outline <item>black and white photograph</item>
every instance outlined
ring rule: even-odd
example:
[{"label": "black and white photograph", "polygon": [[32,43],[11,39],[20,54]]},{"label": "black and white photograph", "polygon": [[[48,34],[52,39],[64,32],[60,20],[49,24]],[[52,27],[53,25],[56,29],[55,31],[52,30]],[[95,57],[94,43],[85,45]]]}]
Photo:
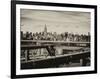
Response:
[{"label": "black and white photograph", "polygon": [[29,77],[35,77],[63,75],[85,74],[96,73],[97,71],[97,61],[96,57],[97,53],[96,46],[96,26],[97,28],[96,21],[96,17],[97,19],[96,12],[96,6],[90,5],[67,4],[53,3],[33,2],[32,2],[16,1],[16,7],[14,3],[12,6],[16,8],[12,8],[12,33],[14,33],[12,38],[14,39],[12,43],[14,50],[12,50],[12,75],[15,75],[16,78]]},{"label": "black and white photograph", "polygon": [[90,29],[90,12],[86,12],[64,11],[51,11],[43,10],[25,9],[20,9],[20,18],[21,26],[20,24],[21,32],[21,69],[27,69],[46,68],[50,68],[69,67],[73,67],[86,66],[90,66],[91,58],[90,56],[91,52],[90,42],[91,38]]}]

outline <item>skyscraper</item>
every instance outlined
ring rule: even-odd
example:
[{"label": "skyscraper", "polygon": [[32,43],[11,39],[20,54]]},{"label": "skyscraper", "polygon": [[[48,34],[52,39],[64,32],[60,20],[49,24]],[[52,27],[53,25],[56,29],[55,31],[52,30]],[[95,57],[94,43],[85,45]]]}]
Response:
[{"label": "skyscraper", "polygon": [[44,32],[45,33],[47,33],[47,28],[45,23]]},{"label": "skyscraper", "polygon": [[47,37],[47,28],[45,23],[44,32],[44,36],[46,40]]}]

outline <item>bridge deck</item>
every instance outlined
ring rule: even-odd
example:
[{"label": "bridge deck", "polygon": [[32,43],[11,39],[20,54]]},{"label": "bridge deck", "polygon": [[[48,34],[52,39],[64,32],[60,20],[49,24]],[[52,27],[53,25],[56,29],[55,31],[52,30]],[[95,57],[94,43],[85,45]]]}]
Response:
[{"label": "bridge deck", "polygon": [[[81,56],[82,57],[83,56],[84,57],[84,54],[85,56],[89,56],[90,55],[90,51],[85,51],[85,52],[77,52],[72,54],[64,54],[65,55],[49,56],[50,57],[44,58],[45,59],[29,60],[29,61],[25,61],[21,63],[28,63],[28,62],[41,62],[41,61],[45,61],[45,60],[59,59],[60,58],[60,59],[67,58],[67,57],[74,57],[74,56],[79,56],[80,57]],[[79,55],[80,55],[80,56]]]},{"label": "bridge deck", "polygon": [[91,42],[81,42],[79,41],[75,42],[77,41],[71,42],[73,41],[51,41],[39,40],[21,40],[21,42],[34,42],[47,43],[70,43],[83,44],[89,44]]}]

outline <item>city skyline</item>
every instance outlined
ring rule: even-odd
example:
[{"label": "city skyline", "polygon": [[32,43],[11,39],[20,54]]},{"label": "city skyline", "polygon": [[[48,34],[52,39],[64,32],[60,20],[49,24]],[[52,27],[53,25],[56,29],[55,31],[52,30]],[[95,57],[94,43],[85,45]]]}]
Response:
[{"label": "city skyline", "polygon": [[53,11],[39,10],[25,9],[21,9],[21,15],[20,13],[21,18],[20,16],[21,20],[21,31],[27,32],[27,31],[35,33],[36,32],[43,32],[45,26],[45,24],[48,30],[48,32],[54,32],[61,33],[68,32],[73,33],[84,34],[88,34],[86,33],[90,32],[90,13],[88,12],[79,12],[63,11]]}]

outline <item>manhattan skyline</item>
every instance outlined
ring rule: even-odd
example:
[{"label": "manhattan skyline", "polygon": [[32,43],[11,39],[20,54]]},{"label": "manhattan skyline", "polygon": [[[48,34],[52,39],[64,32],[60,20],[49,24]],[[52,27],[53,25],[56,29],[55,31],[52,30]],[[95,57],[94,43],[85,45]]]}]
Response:
[{"label": "manhattan skyline", "polygon": [[43,32],[45,26],[45,24],[48,30],[48,32],[54,32],[61,33],[68,32],[72,33],[87,34],[89,31],[90,33],[90,13],[88,12],[76,12],[72,11],[74,12],[70,11],[54,11],[42,10],[26,9],[21,9],[20,11],[21,27],[21,31],[27,32],[27,31],[35,33],[36,32]]}]

